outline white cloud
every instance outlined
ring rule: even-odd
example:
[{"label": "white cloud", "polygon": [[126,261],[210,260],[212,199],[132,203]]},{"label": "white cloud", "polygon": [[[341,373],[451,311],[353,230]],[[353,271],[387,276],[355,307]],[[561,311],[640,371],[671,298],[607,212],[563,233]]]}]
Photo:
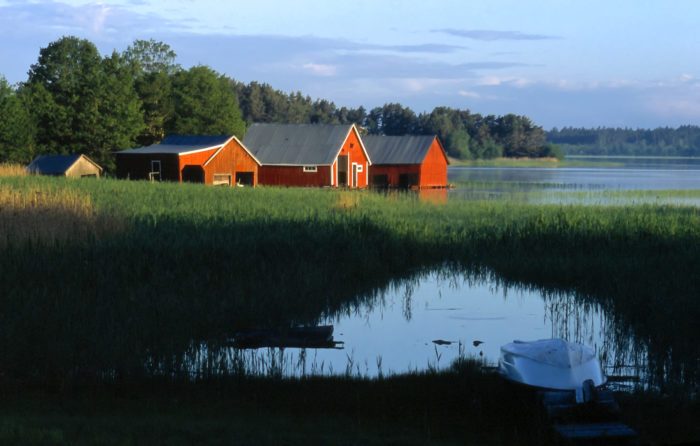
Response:
[{"label": "white cloud", "polygon": [[302,66],[307,71],[318,76],[322,76],[326,77],[335,75],[337,71],[337,67],[335,65],[319,64],[311,63],[307,63]]},{"label": "white cloud", "polygon": [[536,82],[525,78],[510,76],[500,77],[502,76],[485,76],[477,79],[476,85],[481,86],[498,86],[505,85],[519,87],[523,87],[531,85]]},{"label": "white cloud", "polygon": [[76,9],[76,15],[75,19],[83,28],[88,29],[95,33],[100,33],[103,31],[105,23],[112,9],[103,3],[94,3],[83,9]]},{"label": "white cloud", "polygon": [[480,96],[478,93],[469,91],[461,90],[457,93],[461,96],[469,97],[474,98],[479,98]]}]

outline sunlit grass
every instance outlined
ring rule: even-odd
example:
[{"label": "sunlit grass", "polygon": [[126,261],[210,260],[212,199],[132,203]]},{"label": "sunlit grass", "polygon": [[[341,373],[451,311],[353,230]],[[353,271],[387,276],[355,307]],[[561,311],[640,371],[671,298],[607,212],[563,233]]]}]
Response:
[{"label": "sunlit grass", "polygon": [[76,240],[91,236],[103,235],[108,233],[112,234],[125,229],[121,217],[96,212],[90,197],[77,190],[65,189],[44,189],[36,186],[19,189],[0,187],[0,232],[3,236],[0,240],[0,245],[10,243],[20,244],[26,241],[41,242],[50,244],[56,241]]},{"label": "sunlit grass", "polygon": [[0,163],[0,177],[19,176],[29,175],[26,170],[26,166],[18,164],[10,163]]}]

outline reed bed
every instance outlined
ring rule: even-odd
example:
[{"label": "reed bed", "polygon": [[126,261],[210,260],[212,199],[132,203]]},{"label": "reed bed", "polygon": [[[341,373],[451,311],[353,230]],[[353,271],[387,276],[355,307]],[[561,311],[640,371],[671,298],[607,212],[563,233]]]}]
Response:
[{"label": "reed bed", "polygon": [[[0,177],[0,190],[5,204],[17,201],[12,211],[2,211],[1,281],[0,341],[5,360],[0,365],[0,385],[36,385],[53,387],[161,378],[190,380],[195,369],[198,379],[235,375],[240,369],[223,360],[231,334],[240,329],[314,323],[325,317],[372,302],[387,287],[425,271],[451,265],[476,274],[488,268],[508,280],[543,288],[573,291],[612,310],[624,325],[648,341],[663,373],[677,375],[680,383],[697,383],[698,366],[677,369],[680,357],[697,359],[700,355],[688,338],[700,313],[697,297],[700,287],[697,269],[700,257],[700,211],[697,207],[653,205],[619,206],[538,205],[503,202],[424,202],[406,195],[383,195],[366,191],[265,188],[227,188],[117,180],[81,181],[33,177]],[[50,215],[66,215],[45,225],[62,227],[41,236],[22,237],[20,222],[51,221]],[[679,331],[664,330],[672,320]]]},{"label": "reed bed", "polygon": [[26,170],[26,166],[18,164],[12,163],[0,163],[0,177],[21,176],[29,175]]},{"label": "reed bed", "polygon": [[38,187],[30,187],[25,189],[0,188],[0,246],[12,243],[17,244],[28,242],[47,244],[72,240],[83,240],[90,237],[102,236],[124,230],[124,226],[119,217],[97,213],[89,197],[75,190],[45,190]]}]

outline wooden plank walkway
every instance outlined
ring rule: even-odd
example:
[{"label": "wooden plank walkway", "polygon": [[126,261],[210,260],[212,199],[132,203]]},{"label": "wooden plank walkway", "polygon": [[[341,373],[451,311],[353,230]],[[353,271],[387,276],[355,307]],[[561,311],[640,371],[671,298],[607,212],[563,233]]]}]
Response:
[{"label": "wooden plank walkway", "polygon": [[605,389],[595,389],[590,401],[582,403],[576,403],[574,393],[566,391],[539,391],[538,396],[546,416],[557,435],[563,440],[580,441],[594,440],[598,442],[615,439],[624,441],[636,439],[638,435],[636,431],[619,421],[620,409],[614,399],[612,391]]},{"label": "wooden plank walkway", "polygon": [[637,436],[637,432],[628,426],[620,422],[612,421],[614,422],[585,423],[581,424],[554,424],[553,427],[560,436],[567,439],[587,439],[631,437]]}]

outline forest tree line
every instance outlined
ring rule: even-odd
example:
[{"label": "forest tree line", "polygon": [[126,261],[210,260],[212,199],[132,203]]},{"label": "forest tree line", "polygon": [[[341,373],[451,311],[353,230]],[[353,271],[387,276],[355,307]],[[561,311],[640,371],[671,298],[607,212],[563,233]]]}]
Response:
[{"label": "forest tree line", "polygon": [[0,162],[29,163],[36,155],[84,153],[108,170],[115,168],[113,152],[158,143],[166,134],[234,134],[242,139],[247,125],[253,122],[356,124],[368,133],[386,135],[437,134],[450,156],[459,159],[562,156],[561,149],[546,140],[546,132],[525,116],[510,114],[502,116],[482,115],[465,110],[442,107],[418,114],[398,103],[390,103],[372,109],[339,107],[324,98],[314,100],[298,91],[287,93],[257,82],[243,83],[220,74],[208,67],[200,65],[185,69],[176,63],[176,54],[166,43],[151,40],[137,40],[125,50],[101,57],[94,43],[68,35],[40,49],[37,62],[30,67],[26,81],[11,86],[0,73]]},{"label": "forest tree line", "polygon": [[686,125],[676,128],[662,127],[651,130],[647,129],[612,128],[597,128],[593,129],[565,127],[560,130],[555,128],[547,133],[547,141],[559,145],[567,155],[626,156],[700,156],[700,127],[693,125]]}]

